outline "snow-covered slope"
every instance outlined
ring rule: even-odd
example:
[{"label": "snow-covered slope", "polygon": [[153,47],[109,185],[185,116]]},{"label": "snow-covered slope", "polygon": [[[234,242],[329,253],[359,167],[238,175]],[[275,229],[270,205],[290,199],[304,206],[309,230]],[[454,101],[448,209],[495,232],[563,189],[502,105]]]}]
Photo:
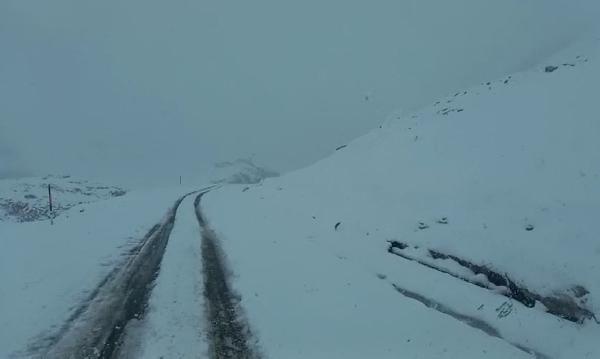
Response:
[{"label": "snow-covered slope", "polygon": [[53,216],[57,216],[74,206],[122,196],[127,192],[123,189],[115,186],[109,186],[73,178],[67,175],[61,176],[54,176],[50,175],[41,178],[31,177],[32,178],[4,179],[0,180],[0,221],[28,222],[49,219],[50,215],[48,200],[48,185],[53,193]]},{"label": "snow-covered slope", "polygon": [[600,125],[597,102],[600,91],[600,41],[594,36],[566,49],[535,68],[457,92],[409,116],[393,119],[309,168],[248,188],[232,186],[210,193],[202,203],[211,225],[219,233],[234,274],[233,287],[241,294],[243,305],[265,352],[274,358],[411,358],[531,358],[600,358],[600,327],[593,313],[600,313],[600,241],[598,226],[600,215]]}]

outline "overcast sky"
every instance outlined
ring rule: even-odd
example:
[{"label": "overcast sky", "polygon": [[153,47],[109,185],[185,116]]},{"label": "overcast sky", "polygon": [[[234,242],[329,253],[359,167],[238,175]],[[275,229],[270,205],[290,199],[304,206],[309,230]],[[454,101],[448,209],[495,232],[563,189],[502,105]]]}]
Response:
[{"label": "overcast sky", "polygon": [[304,166],[330,153],[332,149],[375,127],[392,113],[410,111],[452,91],[531,66],[584,31],[598,13],[597,0],[553,0],[305,0],[299,1],[253,0],[1,0],[0,5],[0,175],[30,173],[34,174],[67,173],[94,178],[108,178],[128,184],[157,184],[177,181],[178,176],[202,178],[213,162],[248,156],[281,172]]}]

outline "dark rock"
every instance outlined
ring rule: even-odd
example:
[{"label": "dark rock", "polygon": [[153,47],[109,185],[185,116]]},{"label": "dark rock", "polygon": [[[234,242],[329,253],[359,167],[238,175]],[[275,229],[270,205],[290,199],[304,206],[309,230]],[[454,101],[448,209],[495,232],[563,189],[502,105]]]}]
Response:
[{"label": "dark rock", "polygon": [[443,217],[437,221],[437,223],[442,224],[448,224],[448,219],[447,217]]},{"label": "dark rock", "polygon": [[111,196],[115,197],[119,197],[124,196],[127,192],[124,190],[121,189],[117,189],[110,192]]},{"label": "dark rock", "polygon": [[393,249],[398,249],[403,250],[409,247],[408,246],[408,245],[404,243],[391,240],[393,241],[388,241],[388,242],[390,245],[388,249],[389,254],[390,253],[393,253]]}]

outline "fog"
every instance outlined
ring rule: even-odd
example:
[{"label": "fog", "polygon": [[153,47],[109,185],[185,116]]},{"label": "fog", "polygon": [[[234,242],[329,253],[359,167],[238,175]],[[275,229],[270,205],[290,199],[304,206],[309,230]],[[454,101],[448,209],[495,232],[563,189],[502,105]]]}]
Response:
[{"label": "fog", "polygon": [[0,176],[60,173],[117,181],[130,185],[155,185],[177,182],[181,174],[188,182],[204,178],[214,162],[247,157],[281,172],[307,165],[330,153],[332,149],[375,127],[393,113],[406,113],[452,91],[531,66],[587,30],[598,13],[597,1],[517,0],[383,0],[379,1],[333,0],[282,1],[278,0],[102,0],[1,0],[0,11]]}]

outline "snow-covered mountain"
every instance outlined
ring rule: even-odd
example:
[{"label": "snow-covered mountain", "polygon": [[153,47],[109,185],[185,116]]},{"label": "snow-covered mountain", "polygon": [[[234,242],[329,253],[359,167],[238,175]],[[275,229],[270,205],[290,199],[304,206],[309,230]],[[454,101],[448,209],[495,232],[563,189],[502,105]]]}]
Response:
[{"label": "snow-covered mountain", "polygon": [[255,184],[267,178],[276,177],[280,174],[272,170],[259,166],[250,158],[242,158],[234,161],[228,161],[216,163],[215,168],[211,182],[219,184]]},{"label": "snow-covered mountain", "polygon": [[311,167],[247,188],[231,186],[210,193],[202,203],[210,225],[218,234],[234,274],[233,285],[265,352],[273,358],[396,358],[400,355],[406,358],[596,358],[600,356],[600,241],[597,230],[600,213],[600,124],[597,105],[600,88],[600,37],[590,37],[569,47],[531,69],[455,92],[411,115],[392,119]]}]

